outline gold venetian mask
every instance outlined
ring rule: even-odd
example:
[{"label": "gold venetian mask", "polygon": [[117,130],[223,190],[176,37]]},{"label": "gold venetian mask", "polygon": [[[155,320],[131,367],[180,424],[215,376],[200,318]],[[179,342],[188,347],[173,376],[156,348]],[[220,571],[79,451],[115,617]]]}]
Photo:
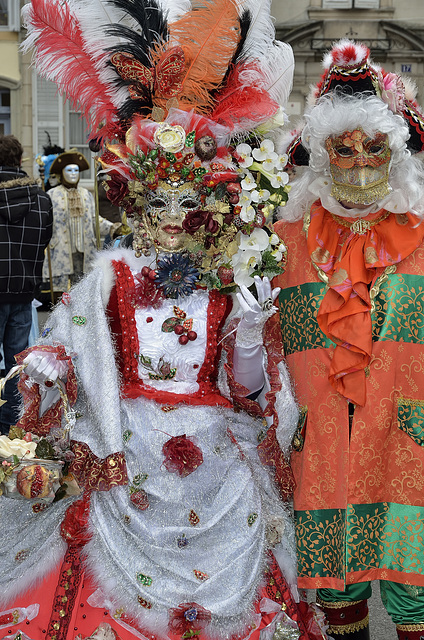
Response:
[{"label": "gold venetian mask", "polygon": [[387,134],[378,133],[372,138],[368,136],[359,128],[353,131],[347,131],[336,137],[326,139],[326,147],[330,161],[330,170],[333,182],[331,195],[341,202],[345,201],[356,204],[368,205],[373,203],[385,196],[391,191],[388,183],[389,165],[391,154]]},{"label": "gold venetian mask", "polygon": [[187,213],[200,209],[201,205],[199,193],[195,189],[192,183],[187,183],[177,186],[170,186],[165,183],[160,183],[155,191],[148,192],[145,196],[144,210],[145,214],[145,223],[157,249],[165,251],[180,251],[185,248],[191,237],[184,229],[182,225]]}]

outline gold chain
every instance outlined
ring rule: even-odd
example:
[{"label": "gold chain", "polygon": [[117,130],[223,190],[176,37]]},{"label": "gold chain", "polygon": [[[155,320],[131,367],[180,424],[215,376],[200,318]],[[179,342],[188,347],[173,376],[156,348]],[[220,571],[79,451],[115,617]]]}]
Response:
[{"label": "gold chain", "polygon": [[360,218],[353,222],[345,220],[344,218],[331,213],[330,214],[335,221],[342,226],[350,229],[354,233],[361,235],[365,233],[371,228],[382,221],[386,219],[392,212],[386,211],[383,215],[376,219],[371,221]]}]

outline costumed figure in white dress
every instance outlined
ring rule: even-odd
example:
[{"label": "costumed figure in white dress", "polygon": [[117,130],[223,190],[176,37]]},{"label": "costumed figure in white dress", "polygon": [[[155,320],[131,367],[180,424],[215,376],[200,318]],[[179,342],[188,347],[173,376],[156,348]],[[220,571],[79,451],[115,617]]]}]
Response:
[{"label": "costumed figure in white dress", "polygon": [[[275,153],[272,137],[283,118],[281,105],[290,90],[293,60],[291,48],[276,42],[267,6],[226,0],[207,3],[99,2],[34,0],[24,8],[30,46],[35,44],[38,69],[84,105],[93,125],[93,145],[102,145],[101,159],[110,199],[124,208],[135,230],[127,245],[99,254],[94,269],[68,292],[49,317],[39,344],[17,356],[25,407],[19,424],[2,442],[4,495],[0,499],[2,526],[0,592],[0,629],[10,638],[18,629],[31,639],[67,640],[87,637],[155,640],[200,638],[229,639],[326,638],[319,611],[298,599],[293,529],[287,501],[293,487],[286,458],[299,415],[283,360],[274,304],[278,289],[272,290],[269,279],[283,271],[285,249],[271,229],[274,206],[287,199],[285,158]],[[52,51],[52,31],[62,25],[70,53]],[[254,161],[246,160],[247,139],[254,148]],[[89,79],[77,75],[83,67],[93,73]]]},{"label": "costumed figure in white dress", "polygon": [[[89,190],[79,184],[81,172],[90,168],[88,162],[82,154],[75,150],[69,150],[57,156],[50,167],[50,174],[60,176],[60,184],[50,189],[49,194],[52,201],[54,217],[53,233],[50,245],[51,266],[54,291],[61,292],[66,291],[86,273],[95,256],[96,250],[96,236],[95,203],[93,195]],[[105,235],[111,231],[113,223],[100,216],[100,233]],[[49,280],[49,266],[46,258],[43,275],[45,280]]]}]

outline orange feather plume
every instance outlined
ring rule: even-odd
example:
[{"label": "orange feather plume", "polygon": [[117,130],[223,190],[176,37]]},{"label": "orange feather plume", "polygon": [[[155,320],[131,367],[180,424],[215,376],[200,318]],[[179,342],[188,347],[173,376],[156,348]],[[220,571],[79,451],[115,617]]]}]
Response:
[{"label": "orange feather plume", "polygon": [[[212,4],[208,0],[204,0],[200,3],[192,2],[192,10],[179,19],[169,25],[169,42],[161,49],[156,49],[152,61],[155,67],[159,64],[170,46],[179,45],[183,51],[185,62],[184,69],[180,77],[180,90],[177,97],[180,109],[185,110],[193,109],[198,113],[208,114],[212,111],[214,103],[211,93],[220,86],[239,42],[240,35],[239,18],[236,5],[233,0],[215,0]],[[156,95],[153,100],[156,106],[165,107],[167,101]]]}]

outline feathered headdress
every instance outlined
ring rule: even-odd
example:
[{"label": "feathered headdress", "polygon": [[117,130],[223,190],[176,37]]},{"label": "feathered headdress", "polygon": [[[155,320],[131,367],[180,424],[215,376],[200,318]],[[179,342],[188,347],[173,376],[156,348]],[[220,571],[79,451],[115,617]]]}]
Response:
[{"label": "feathered headdress", "polygon": [[[390,110],[402,116],[406,121],[409,127],[410,137],[407,144],[412,153],[424,150],[424,117],[415,99],[416,90],[410,81],[394,73],[388,73],[370,60],[370,52],[367,46],[361,43],[342,38],[324,57],[323,62],[324,72],[319,83],[312,89],[307,103],[312,107],[321,96],[336,91],[354,96],[362,94],[375,95],[388,105]],[[288,150],[289,160],[292,165],[307,165],[309,160],[308,152],[302,144],[300,135],[296,135],[293,140]]]},{"label": "feathered headdress", "polygon": [[[213,210],[213,220],[204,215],[203,234],[210,255],[219,257],[208,270],[222,263],[234,264],[243,253],[243,236],[262,236],[260,254],[267,253],[266,275],[275,275],[281,256],[270,226],[275,206],[287,200],[287,174],[283,171],[287,158],[274,152],[271,130],[281,127],[284,120],[282,109],[291,90],[294,62],[291,46],[277,41],[270,13],[271,0],[101,0],[31,0],[23,9],[24,24],[29,32],[22,50],[34,49],[35,64],[39,73],[57,84],[59,88],[84,114],[88,122],[91,147],[102,151],[100,161],[108,175],[107,194],[111,201],[124,207],[129,216],[142,216],[142,191],[155,189],[162,180],[172,185],[193,182],[203,189],[203,198],[218,188],[217,199],[225,198],[227,210]],[[248,272],[253,274],[254,268],[249,262]]]},{"label": "feathered headdress", "polygon": [[275,34],[269,12],[271,0],[256,2],[249,0],[176,0],[90,0],[32,0],[23,8],[23,19],[28,32],[22,51],[35,50],[35,62],[38,72],[58,85],[60,91],[82,110],[89,124],[91,136],[109,137],[116,128],[126,129],[135,115],[163,121],[171,107],[203,114],[237,134],[248,132],[274,115],[290,93],[293,70],[293,55],[289,45],[274,42]]}]

